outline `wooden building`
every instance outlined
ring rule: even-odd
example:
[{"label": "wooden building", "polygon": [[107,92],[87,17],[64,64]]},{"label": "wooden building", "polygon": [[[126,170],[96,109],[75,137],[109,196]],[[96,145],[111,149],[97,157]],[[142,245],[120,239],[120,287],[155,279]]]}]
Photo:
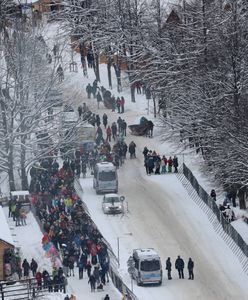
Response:
[{"label": "wooden building", "polygon": [[62,7],[61,0],[39,0],[37,1],[32,3],[33,12],[34,11],[42,13],[46,13],[58,11],[62,9]]},{"label": "wooden building", "polygon": [[7,275],[11,275],[7,273],[12,271],[11,270],[7,270],[8,268],[8,264],[5,263],[5,257],[8,250],[14,249],[14,244],[10,231],[2,206],[0,206],[0,280],[5,280]]}]

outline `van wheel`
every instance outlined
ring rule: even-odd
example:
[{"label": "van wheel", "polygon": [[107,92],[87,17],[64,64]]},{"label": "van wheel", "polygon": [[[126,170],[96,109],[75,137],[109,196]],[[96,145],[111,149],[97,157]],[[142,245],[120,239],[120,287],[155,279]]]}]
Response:
[{"label": "van wheel", "polygon": [[140,279],[137,279],[137,284],[138,286],[142,286],[142,281],[141,283]]},{"label": "van wheel", "polygon": [[162,281],[159,281],[158,285],[160,286],[162,283]]}]

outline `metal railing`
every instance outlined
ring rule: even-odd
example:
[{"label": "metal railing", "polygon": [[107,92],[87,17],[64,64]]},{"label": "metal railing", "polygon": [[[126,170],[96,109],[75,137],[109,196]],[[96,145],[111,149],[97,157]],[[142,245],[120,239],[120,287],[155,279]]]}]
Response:
[{"label": "metal railing", "polygon": [[204,211],[213,225],[217,233],[222,236],[222,237],[234,253],[238,258],[241,263],[246,274],[248,275],[248,246],[241,236],[233,226],[226,219],[216,203],[201,186],[198,182],[196,178],[188,167],[183,163],[181,170],[177,175],[180,181],[181,181],[191,197]]},{"label": "metal railing", "polygon": [[[29,299],[40,299],[43,297],[47,298],[46,297],[50,292],[51,294],[51,287],[50,289],[46,286],[45,288],[44,285],[38,286],[37,280],[34,278],[27,278],[29,279],[24,279],[8,281],[1,281],[0,284],[0,299],[3,300],[12,300],[16,299],[20,300]],[[52,290],[56,285],[59,289],[60,285],[52,284]]]}]

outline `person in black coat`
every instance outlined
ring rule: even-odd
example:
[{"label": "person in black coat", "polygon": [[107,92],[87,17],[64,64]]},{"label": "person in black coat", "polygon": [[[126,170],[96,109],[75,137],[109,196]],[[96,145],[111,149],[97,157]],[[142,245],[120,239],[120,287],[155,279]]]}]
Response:
[{"label": "person in black coat", "polygon": [[96,124],[98,128],[101,124],[101,122],[100,117],[97,113],[96,118]]},{"label": "person in black coat", "polygon": [[136,158],[135,150],[136,146],[136,145],[133,141],[129,144],[129,148],[130,158]]},{"label": "person in black coat", "polygon": [[30,266],[31,272],[32,270],[33,277],[35,277],[38,266],[37,262],[33,259],[32,260]]},{"label": "person in black coat", "polygon": [[174,172],[177,173],[178,173],[178,158],[175,156],[174,155],[173,162]]},{"label": "person in black coat", "polygon": [[106,294],[106,297],[105,295],[104,300],[110,300],[110,298],[108,294]]},{"label": "person in black coat", "polygon": [[167,272],[168,280],[171,280],[172,279],[171,275],[171,271],[172,265],[170,259],[170,257],[168,257],[166,261],[166,268]]},{"label": "person in black coat", "polygon": [[88,98],[89,100],[91,98],[92,88],[90,84],[91,83],[89,83],[86,88],[86,90]]},{"label": "person in black coat", "polygon": [[24,271],[24,276],[25,278],[29,277],[30,266],[26,259],[25,258],[22,264],[22,267]]},{"label": "person in black coat", "polygon": [[210,195],[215,202],[216,200],[216,193],[214,189],[212,189]]},{"label": "person in black coat", "polygon": [[184,279],[184,275],[183,271],[184,267],[184,262],[183,260],[179,255],[175,262],[175,267],[178,271],[179,277],[179,279]]},{"label": "person in black coat", "polygon": [[191,280],[194,280],[194,275],[193,271],[194,267],[194,263],[190,257],[188,263],[188,264],[187,268],[188,266],[189,278],[187,279]]},{"label": "person in black coat", "polygon": [[97,94],[97,98],[96,96],[97,100],[98,108],[99,110],[100,102],[102,102],[102,97],[99,91]]},{"label": "person in black coat", "polygon": [[108,117],[106,113],[104,113],[102,118],[103,122],[103,124],[105,128],[106,129],[108,122]]},{"label": "person in black coat", "polygon": [[90,275],[88,282],[89,283],[90,283],[91,288],[91,292],[94,292],[96,288],[96,277],[95,279],[94,275]]}]

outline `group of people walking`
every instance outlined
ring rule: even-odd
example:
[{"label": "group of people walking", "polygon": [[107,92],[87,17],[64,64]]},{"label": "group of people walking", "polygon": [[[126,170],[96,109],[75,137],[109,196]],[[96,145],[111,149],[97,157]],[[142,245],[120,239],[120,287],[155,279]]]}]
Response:
[{"label": "group of people walking", "polygon": [[[175,268],[178,272],[179,279],[184,279],[184,270],[185,264],[183,259],[178,255],[178,256],[175,262]],[[194,280],[194,271],[193,273],[194,267],[194,263],[192,259],[190,258],[189,258],[187,266],[189,277],[188,279],[190,280]],[[171,274],[172,268],[172,263],[170,257],[168,257],[166,261],[166,267],[168,280],[171,280],[172,278]]]},{"label": "group of people walking", "polygon": [[76,174],[70,161],[66,158],[61,169],[59,166],[53,167],[53,163],[49,161],[45,165],[42,161],[43,168],[36,169],[36,172],[32,172],[32,176],[35,177],[36,182],[33,186],[32,191],[33,194],[32,201],[35,208],[37,217],[40,221],[44,230],[46,239],[50,241],[61,255],[62,259],[62,267],[57,268],[55,265],[53,271],[53,275],[49,283],[49,291],[57,291],[61,288],[64,293],[68,276],[76,276],[75,269],[78,268],[78,277],[81,281],[84,277],[84,272],[86,272],[92,292],[100,285],[105,285],[108,280],[108,276],[109,260],[107,251],[107,247],[101,240],[102,236],[84,209],[82,202],[77,195],[74,189],[74,179]]},{"label": "group of people walking", "polygon": [[146,147],[145,146],[143,151],[144,159],[144,165],[146,170],[146,174],[148,175],[155,174],[161,174],[172,173],[174,170],[174,173],[178,173],[178,160],[177,156],[167,158],[165,157],[167,156],[163,155],[162,156],[155,151],[150,150]]},{"label": "group of people walking", "polygon": [[123,96],[115,98],[115,96],[110,94],[112,93],[111,92],[107,90],[102,86],[101,89],[98,85],[98,84],[97,80],[94,80],[93,84],[88,83],[86,87],[86,91],[88,99],[91,99],[91,95],[93,98],[97,100],[97,104],[98,110],[100,107],[100,103],[103,102],[105,106],[111,105],[111,108],[113,112],[117,110],[118,114],[124,113],[125,109],[125,100]]}]

